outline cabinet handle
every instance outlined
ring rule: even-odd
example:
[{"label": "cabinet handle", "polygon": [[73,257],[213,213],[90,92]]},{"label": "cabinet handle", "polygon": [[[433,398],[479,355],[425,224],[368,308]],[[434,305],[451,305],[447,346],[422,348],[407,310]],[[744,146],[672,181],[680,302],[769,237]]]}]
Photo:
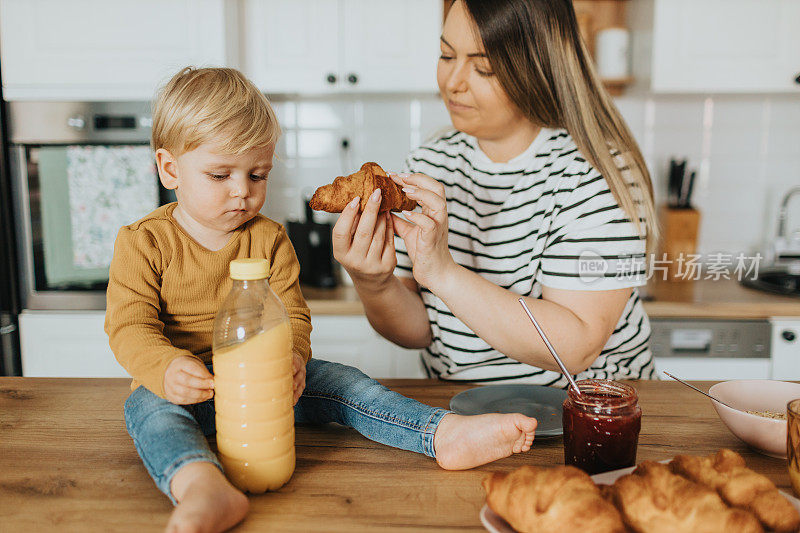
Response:
[{"label": "cabinet handle", "polygon": [[786,330],[782,331],[781,335],[783,339],[789,342],[793,342],[796,338],[796,334],[794,331],[790,330]]},{"label": "cabinet handle", "polygon": [[795,79],[794,78],[795,83],[800,84],[800,75],[799,73]]},{"label": "cabinet handle", "polygon": [[358,76],[354,73],[350,73],[347,78],[348,82],[351,84],[356,84],[358,81]]},{"label": "cabinet handle", "polygon": [[335,74],[331,73],[329,73],[326,77],[327,82],[330,84],[334,84],[337,82],[337,78]]}]

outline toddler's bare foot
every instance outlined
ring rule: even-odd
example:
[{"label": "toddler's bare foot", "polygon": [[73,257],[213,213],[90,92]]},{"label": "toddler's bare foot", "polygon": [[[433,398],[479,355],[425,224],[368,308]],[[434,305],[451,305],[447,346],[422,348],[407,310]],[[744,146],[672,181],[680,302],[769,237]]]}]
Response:
[{"label": "toddler's bare foot", "polygon": [[509,456],[513,453],[527,452],[533,442],[537,420],[520,414],[489,414],[470,416],[463,416],[450,413],[444,416],[438,426],[434,436],[434,446],[437,463],[443,468],[449,470],[468,469]]},{"label": "toddler's bare foot", "polygon": [[218,468],[210,462],[194,462],[186,465],[177,472],[171,482],[172,493],[178,501],[178,505],[174,510],[166,528],[167,533],[214,533],[224,531],[239,523],[246,515],[249,504],[246,496],[231,485]]}]

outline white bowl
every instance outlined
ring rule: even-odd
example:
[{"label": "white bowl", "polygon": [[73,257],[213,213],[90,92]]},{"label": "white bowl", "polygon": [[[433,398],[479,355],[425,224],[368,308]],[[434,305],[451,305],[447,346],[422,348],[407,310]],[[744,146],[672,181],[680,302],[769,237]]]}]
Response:
[{"label": "white bowl", "polygon": [[771,419],[747,413],[746,411],[771,411],[785,413],[787,402],[800,397],[800,384],[771,380],[735,380],[718,383],[709,389],[709,394],[730,405],[734,410],[716,402],[711,402],[720,418],[732,433],[757,451],[769,456],[785,459],[787,454],[787,420]]}]

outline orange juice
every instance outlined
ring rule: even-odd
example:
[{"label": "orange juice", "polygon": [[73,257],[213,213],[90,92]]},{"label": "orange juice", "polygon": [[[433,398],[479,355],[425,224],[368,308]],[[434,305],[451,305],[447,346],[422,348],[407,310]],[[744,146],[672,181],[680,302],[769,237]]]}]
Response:
[{"label": "orange juice", "polygon": [[[268,286],[266,279],[251,277],[261,273],[266,274],[266,266],[257,268],[248,263],[243,274],[234,265],[230,265],[234,284],[230,295],[218,314],[215,326],[213,358],[217,439],[219,456],[229,480],[241,490],[254,493],[278,489],[291,478],[295,466],[291,328],[283,306]],[[242,280],[248,271],[251,278]]]}]

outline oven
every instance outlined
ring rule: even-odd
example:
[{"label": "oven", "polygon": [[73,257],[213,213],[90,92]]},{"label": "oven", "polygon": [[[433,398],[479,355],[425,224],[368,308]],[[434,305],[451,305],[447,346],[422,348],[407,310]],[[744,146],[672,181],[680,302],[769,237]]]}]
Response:
[{"label": "oven", "polygon": [[15,211],[19,265],[21,307],[27,310],[105,310],[105,292],[114,240],[119,228],[144,216],[160,205],[174,200],[174,194],[160,186],[149,141],[152,123],[149,102],[9,102],[8,106],[11,179]]}]

